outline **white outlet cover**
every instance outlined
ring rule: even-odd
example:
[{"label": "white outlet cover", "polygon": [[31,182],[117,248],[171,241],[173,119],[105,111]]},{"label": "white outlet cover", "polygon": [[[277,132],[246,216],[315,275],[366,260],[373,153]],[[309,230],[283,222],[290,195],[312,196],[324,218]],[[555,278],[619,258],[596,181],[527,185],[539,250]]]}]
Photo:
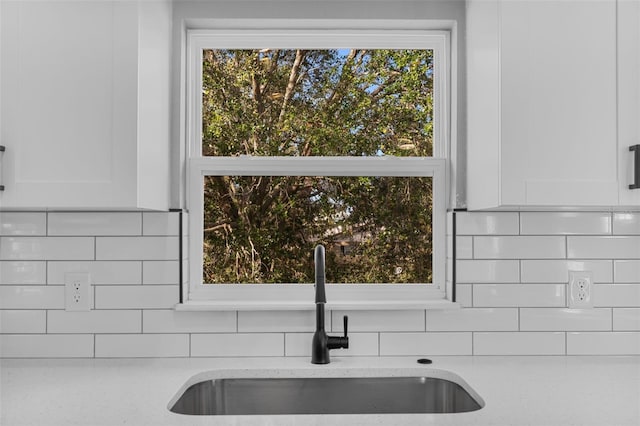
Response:
[{"label": "white outlet cover", "polygon": [[593,275],[592,271],[569,271],[568,296],[568,307],[576,309],[589,308],[593,308]]},{"label": "white outlet cover", "polygon": [[90,311],[93,307],[93,297],[90,274],[87,272],[67,272],[65,275],[65,311]]}]

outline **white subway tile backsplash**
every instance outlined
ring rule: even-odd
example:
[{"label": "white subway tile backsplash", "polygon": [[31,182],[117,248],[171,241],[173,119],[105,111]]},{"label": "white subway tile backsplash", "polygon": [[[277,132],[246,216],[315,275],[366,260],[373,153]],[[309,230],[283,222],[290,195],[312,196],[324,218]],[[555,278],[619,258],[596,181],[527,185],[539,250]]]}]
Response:
[{"label": "white subway tile backsplash", "polygon": [[0,260],[94,260],[94,238],[90,237],[0,237]]},{"label": "white subway tile backsplash", "polygon": [[141,333],[141,311],[137,310],[95,310],[74,312],[76,311],[49,310],[47,313],[47,325],[49,333],[74,333],[78,334],[85,333]]},{"label": "white subway tile backsplash", "polygon": [[0,285],[41,285],[46,284],[46,262],[42,261],[0,261]]},{"label": "white subway tile backsplash", "polygon": [[613,308],[613,331],[640,331],[640,308]]},{"label": "white subway tile backsplash", "polygon": [[607,333],[597,332],[578,332],[574,333],[567,333],[567,355],[640,355],[640,332],[611,332]]},{"label": "white subway tile backsplash", "polygon": [[593,300],[594,306],[601,307],[640,307],[640,284],[602,284],[602,285],[593,285]]},{"label": "white subway tile backsplash", "polygon": [[475,259],[543,259],[564,258],[566,253],[565,242],[565,238],[557,236],[500,236],[496,237],[482,236],[474,237],[473,246],[473,255]]},{"label": "white subway tile backsplash", "polygon": [[463,355],[472,355],[472,333],[468,332],[448,332],[444,333],[380,333],[380,356],[410,356]]},{"label": "white subway tile backsplash", "polygon": [[457,309],[443,310],[426,310],[426,327],[427,331],[509,331],[518,329],[518,309],[514,308],[467,308],[458,310]]},{"label": "white subway tile backsplash", "polygon": [[640,213],[637,212],[633,213],[627,212],[629,213],[613,213],[613,233],[617,235],[640,235]]},{"label": "white subway tile backsplash", "polygon": [[60,309],[64,308],[64,287],[34,286],[0,286],[0,309]]},{"label": "white subway tile backsplash", "polygon": [[593,278],[595,283],[608,283],[613,282],[613,268],[611,260],[522,260],[521,262],[523,283],[567,283],[569,279],[569,271],[589,271],[593,272]]},{"label": "white subway tile backsplash", "polygon": [[179,284],[180,278],[180,267],[179,260],[172,260],[168,261],[143,261],[143,272],[142,276],[143,284]]},{"label": "white subway tile backsplash", "polygon": [[237,328],[236,323],[236,311],[192,311],[156,310],[143,310],[143,333],[200,333],[223,332],[235,332]]},{"label": "white subway tile backsplash", "polygon": [[640,283],[640,260],[614,260],[614,282],[619,283]]},{"label": "white subway tile backsplash", "polygon": [[519,260],[458,260],[456,263],[456,277],[458,283],[510,283],[519,282],[520,278],[519,264]]},{"label": "white subway tile backsplash", "polygon": [[142,218],[141,213],[135,212],[52,212],[48,214],[48,235],[69,236],[84,236],[141,235],[142,227]]},{"label": "white subway tile backsplash", "polygon": [[606,235],[612,233],[611,214],[607,212],[520,212],[520,233],[523,235],[564,235],[579,234],[590,235],[601,234]]},{"label": "white subway tile backsplash", "polygon": [[46,310],[0,310],[0,334],[7,333],[17,333],[21,334],[32,333],[46,333]]},{"label": "white subway tile backsplash", "polygon": [[179,302],[179,286],[169,286],[165,285],[157,286],[147,285],[149,286],[99,286],[95,287],[95,305],[96,309],[153,309],[172,308],[175,304]]},{"label": "white subway tile backsplash", "polygon": [[565,332],[477,332],[473,334],[473,345],[474,355],[565,355]]},{"label": "white subway tile backsplash", "polygon": [[469,236],[457,236],[456,239],[456,259],[469,259],[473,258],[473,237]]},{"label": "white subway tile backsplash", "polygon": [[143,212],[143,235],[174,236],[179,235],[179,228],[180,224],[179,221],[180,217],[178,212]]},{"label": "white subway tile backsplash", "polygon": [[93,357],[94,349],[94,336],[89,334],[63,335],[46,334],[36,335],[0,335],[0,358],[88,358]]},{"label": "white subway tile backsplash", "polygon": [[463,308],[468,307],[472,307],[473,305],[472,294],[473,284],[456,284],[456,302],[460,304]]},{"label": "white subway tile backsplash", "polygon": [[607,308],[579,309],[557,308],[520,308],[520,331],[589,331],[612,330],[611,309]]},{"label": "white subway tile backsplash", "polygon": [[[179,212],[0,212],[0,319],[1,357],[100,357],[309,356],[316,315],[311,311],[175,311],[171,308],[179,301],[180,261]],[[325,328],[332,336],[342,334],[342,317],[349,314],[351,349],[332,352],[332,356],[529,355],[600,354],[640,354],[640,213],[580,212],[457,212],[457,302],[466,308],[455,310],[327,311]],[[82,271],[90,272],[97,308],[87,312],[64,312],[64,274]],[[569,270],[585,270],[594,272],[594,309],[566,309],[565,304]],[[188,281],[186,263],[183,278]]]},{"label": "white subway tile backsplash", "polygon": [[356,332],[387,331],[425,331],[425,310],[388,310],[368,311],[365,310],[361,311],[332,311],[332,331],[336,333],[343,333],[343,316],[348,315],[348,330]]},{"label": "white subway tile backsplash", "polygon": [[[342,349],[332,350],[330,354],[330,358],[344,356],[378,356],[378,333],[349,333],[349,349]],[[300,356],[311,357],[311,352],[313,333],[285,333],[285,356]]]},{"label": "white subway tile backsplash", "polygon": [[191,356],[198,357],[228,357],[232,356],[237,357],[268,356],[284,356],[284,333],[243,333],[239,334],[231,333],[229,334],[195,334],[191,335]]},{"label": "white subway tile backsplash", "polygon": [[96,260],[178,260],[179,256],[179,242],[178,237],[144,236],[146,237],[96,237]]},{"label": "white subway tile backsplash", "polygon": [[189,334],[125,334],[121,335],[115,334],[99,334],[95,336],[95,358],[145,357],[189,357]]},{"label": "white subway tile backsplash", "polygon": [[[310,310],[306,311],[238,311],[238,332],[307,332],[315,330],[315,311]],[[330,331],[330,313],[325,313],[325,328]]]},{"label": "white subway tile backsplash", "polygon": [[569,236],[567,239],[567,252],[569,258],[573,258],[596,259],[600,258],[619,259],[640,259],[640,236],[610,236],[606,237],[578,236]]},{"label": "white subway tile backsplash", "polygon": [[566,288],[566,284],[475,284],[473,287],[473,307],[561,307],[566,306],[566,298],[565,294]]},{"label": "white subway tile backsplash", "polygon": [[[285,356],[303,356],[307,357],[311,355],[311,344],[313,333],[285,333]],[[353,346],[352,342],[350,342],[350,346]],[[377,353],[377,347],[376,350]]]},{"label": "white subway tile backsplash", "polygon": [[456,231],[457,235],[517,235],[519,232],[519,218],[518,213],[512,212],[459,212],[455,214],[457,218],[456,227]]},{"label": "white subway tile backsplash", "polygon": [[68,272],[89,272],[92,284],[97,285],[130,285],[141,284],[142,278],[142,269],[141,262],[137,261],[51,261],[47,263],[47,283],[50,285],[63,285],[65,282],[65,274]]},{"label": "white subway tile backsplash", "polygon": [[34,236],[42,236],[46,235],[46,213],[36,212],[0,212],[0,235],[5,236],[13,235]]}]

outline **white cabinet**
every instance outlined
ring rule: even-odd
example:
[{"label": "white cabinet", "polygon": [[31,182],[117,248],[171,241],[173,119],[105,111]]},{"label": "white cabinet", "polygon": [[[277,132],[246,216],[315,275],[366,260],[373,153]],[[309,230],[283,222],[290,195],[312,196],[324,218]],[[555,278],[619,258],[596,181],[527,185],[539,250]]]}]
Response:
[{"label": "white cabinet", "polygon": [[[622,27],[617,25],[618,6],[615,0],[551,1],[471,0],[467,3],[468,97],[468,209],[523,207],[616,207],[628,200],[628,205],[639,205],[640,197],[628,189],[627,164],[623,168],[622,151],[618,139],[624,132],[622,126],[633,127],[638,135],[638,37],[629,37],[628,46],[616,45]],[[625,104],[622,86],[618,87],[619,75],[636,85]],[[623,63],[634,55],[635,68],[622,71]],[[627,33],[638,32],[637,15],[628,25]],[[637,0],[621,0],[626,8],[637,9]],[[635,113],[625,110],[635,104]],[[627,146],[624,159],[631,158]],[[624,119],[625,114],[636,117]]]},{"label": "white cabinet", "polygon": [[640,182],[635,182],[634,169],[640,166],[634,162],[634,153],[629,151],[629,146],[640,145],[640,0],[619,0],[618,5],[618,89],[619,107],[618,111],[619,129],[618,135],[620,198],[620,206],[640,206],[640,189],[629,190],[629,185]]},{"label": "white cabinet", "polygon": [[111,209],[134,208],[167,209],[169,194],[169,149],[171,5],[168,1],[4,1],[0,2],[1,46],[1,85],[0,144],[7,146],[2,163],[2,182],[5,187],[0,203],[1,208],[74,208]]}]

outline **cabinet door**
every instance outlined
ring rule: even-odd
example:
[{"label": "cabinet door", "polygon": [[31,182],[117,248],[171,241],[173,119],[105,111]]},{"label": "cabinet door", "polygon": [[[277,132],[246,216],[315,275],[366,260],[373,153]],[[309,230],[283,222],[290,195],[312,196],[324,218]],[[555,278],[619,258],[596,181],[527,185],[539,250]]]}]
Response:
[{"label": "cabinet door", "polygon": [[500,105],[501,135],[500,150],[502,205],[555,206],[614,205],[618,203],[616,136],[616,2],[611,0],[599,1],[503,1],[500,5],[501,32],[500,39],[501,82]]},{"label": "cabinet door", "polygon": [[619,0],[618,5],[618,68],[619,130],[618,134],[619,142],[618,150],[619,160],[620,206],[640,206],[640,189],[629,189],[629,185],[634,182],[634,166],[633,153],[629,151],[629,146],[640,144],[640,0]]},{"label": "cabinet door", "polygon": [[2,2],[1,43],[2,64],[1,109],[2,122],[1,141],[7,148],[3,161],[3,176],[4,182],[3,207],[106,207],[135,206],[136,198],[136,43],[136,14],[129,14],[133,22],[127,22],[126,5],[115,2],[69,2]]}]

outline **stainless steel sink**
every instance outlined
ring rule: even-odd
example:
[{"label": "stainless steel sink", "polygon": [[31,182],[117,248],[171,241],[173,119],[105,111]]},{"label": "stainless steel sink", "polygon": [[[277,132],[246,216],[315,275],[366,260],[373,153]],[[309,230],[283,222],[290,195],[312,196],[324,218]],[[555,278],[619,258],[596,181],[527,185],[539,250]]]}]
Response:
[{"label": "stainless steel sink", "polygon": [[396,413],[457,413],[473,411],[482,408],[482,403],[477,401],[459,384],[441,378],[427,377],[352,377],[308,378],[295,377],[293,378],[223,378],[202,381],[189,386],[170,409],[173,413],[196,415],[267,415],[290,414],[373,414]]}]

